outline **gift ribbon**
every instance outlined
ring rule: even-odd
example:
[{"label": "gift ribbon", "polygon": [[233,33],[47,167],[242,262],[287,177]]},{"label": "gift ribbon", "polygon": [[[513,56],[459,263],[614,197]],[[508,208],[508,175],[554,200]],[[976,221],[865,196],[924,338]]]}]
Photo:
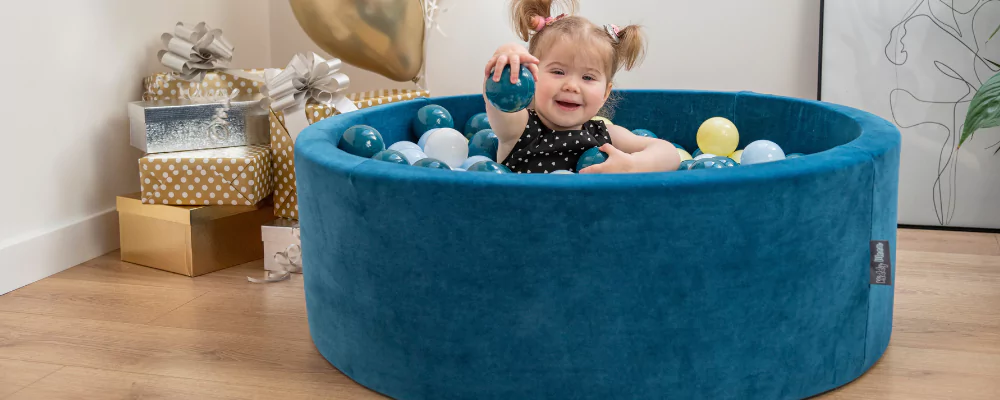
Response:
[{"label": "gift ribbon", "polygon": [[[247,277],[248,281],[252,283],[270,283],[283,281],[289,279],[291,273],[300,273],[302,270],[301,246],[294,243],[286,247],[285,251],[279,251],[274,256],[275,261],[282,267],[282,271],[266,271],[265,278],[262,279]],[[293,228],[292,232],[296,240],[300,240],[299,228]]]},{"label": "gift ribbon", "polygon": [[167,82],[176,74],[181,79],[192,82],[201,82],[209,72],[222,72],[236,77],[258,82],[263,84],[264,80],[262,76],[237,69],[228,68],[234,53],[234,47],[223,35],[221,29],[212,29],[206,22],[200,22],[192,28],[179,21],[175,26],[174,33],[165,33],[160,37],[165,49],[158,51],[158,57],[161,63],[172,70],[174,74],[166,77]]},{"label": "gift ribbon", "polygon": [[179,74],[182,79],[189,81],[202,81],[207,72],[227,68],[233,57],[234,47],[228,42],[219,29],[212,29],[206,22],[200,22],[192,28],[180,22],[175,25],[174,34],[165,33],[160,37],[166,49],[158,51],[158,57],[161,63]]},{"label": "gift ribbon", "polygon": [[308,126],[305,110],[307,101],[312,100],[318,103],[334,107],[341,113],[356,111],[357,107],[344,94],[350,83],[349,76],[339,71],[342,66],[342,61],[336,58],[325,60],[314,53],[309,54],[301,53],[295,55],[284,70],[269,69],[265,71],[265,84],[260,90],[266,97],[272,110],[284,113],[285,127],[294,143],[299,133]]}]

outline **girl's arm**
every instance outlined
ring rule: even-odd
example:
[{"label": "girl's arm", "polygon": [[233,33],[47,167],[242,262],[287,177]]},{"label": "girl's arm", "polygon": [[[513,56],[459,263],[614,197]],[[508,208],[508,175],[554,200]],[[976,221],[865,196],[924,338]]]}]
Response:
[{"label": "girl's arm", "polygon": [[680,162],[680,156],[677,150],[670,142],[660,139],[638,136],[627,129],[616,125],[609,125],[608,129],[613,145],[607,143],[599,149],[608,154],[608,160],[603,163],[591,166],[580,171],[580,173],[623,173],[676,171]]},{"label": "girl's arm", "polygon": [[[491,79],[495,82],[499,82],[504,66],[510,64],[512,73],[510,75],[512,83],[517,83],[521,65],[527,66],[536,80],[539,60],[530,54],[525,47],[517,43],[511,43],[499,47],[487,64],[485,69],[484,88],[485,90],[485,79]],[[513,143],[517,141],[523,131],[528,119],[527,111],[523,110],[512,113],[503,112],[495,108],[486,97],[484,89],[484,98],[487,116],[491,128],[498,137],[503,148],[505,143]]]}]

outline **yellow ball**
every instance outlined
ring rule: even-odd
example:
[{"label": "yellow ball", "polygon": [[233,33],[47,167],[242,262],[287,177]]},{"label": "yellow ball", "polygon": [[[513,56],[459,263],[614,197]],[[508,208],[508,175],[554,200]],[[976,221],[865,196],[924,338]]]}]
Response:
[{"label": "yellow ball", "polygon": [[678,148],[677,150],[679,154],[680,158],[680,161],[684,161],[693,159],[693,157],[686,150]]},{"label": "yellow ball", "polygon": [[596,116],[591,119],[591,120],[598,121],[604,121],[606,125],[614,125],[610,120],[604,117],[598,116]]},{"label": "yellow ball", "polygon": [[732,154],[736,149],[739,142],[739,136],[737,128],[732,122],[725,118],[721,117],[714,117],[705,121],[699,128],[697,134],[697,143],[699,148],[705,153],[720,155]]},{"label": "yellow ball", "polygon": [[731,155],[728,157],[739,163],[741,163],[741,158],[743,151],[744,150],[739,150],[737,151],[736,151]]}]

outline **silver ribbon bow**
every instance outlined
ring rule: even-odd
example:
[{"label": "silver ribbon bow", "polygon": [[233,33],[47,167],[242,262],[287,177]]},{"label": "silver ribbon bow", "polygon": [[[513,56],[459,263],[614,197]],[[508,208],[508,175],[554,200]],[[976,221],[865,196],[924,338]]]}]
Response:
[{"label": "silver ribbon bow", "polygon": [[[265,278],[262,279],[247,277],[249,282],[254,283],[269,283],[278,282],[290,279],[290,273],[300,273],[302,270],[301,247],[299,244],[291,244],[283,251],[277,252],[274,256],[275,261],[282,266],[283,271],[266,271]],[[293,228],[292,233],[297,240],[301,240],[299,228]]]},{"label": "silver ribbon bow", "polygon": [[165,48],[157,53],[161,63],[179,74],[182,79],[189,81],[202,81],[207,72],[227,68],[233,57],[234,47],[224,38],[221,30],[213,29],[204,22],[199,23],[193,27],[189,27],[178,21],[175,27],[174,34],[164,33],[161,38]]},{"label": "silver ribbon bow", "polygon": [[308,124],[304,111],[307,100],[311,100],[334,107],[341,113],[356,111],[357,107],[344,94],[350,83],[349,76],[339,71],[343,64],[341,60],[336,58],[325,60],[314,53],[301,53],[294,56],[286,68],[279,73],[274,69],[268,69],[265,73],[265,84],[260,91],[267,97],[270,107],[275,111],[283,111],[285,118],[285,126],[294,142],[298,135]]}]

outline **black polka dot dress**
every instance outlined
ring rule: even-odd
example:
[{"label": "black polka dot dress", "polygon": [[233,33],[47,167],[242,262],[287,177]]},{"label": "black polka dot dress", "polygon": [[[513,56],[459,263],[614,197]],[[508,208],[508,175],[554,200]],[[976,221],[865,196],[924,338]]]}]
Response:
[{"label": "black polka dot dress", "polygon": [[581,130],[555,131],[545,126],[534,110],[528,109],[528,123],[520,138],[510,153],[501,163],[507,167],[514,173],[549,173],[560,170],[576,172],[576,166],[579,158],[583,152],[593,147],[599,147],[612,141],[604,122],[591,120],[584,123]]}]

